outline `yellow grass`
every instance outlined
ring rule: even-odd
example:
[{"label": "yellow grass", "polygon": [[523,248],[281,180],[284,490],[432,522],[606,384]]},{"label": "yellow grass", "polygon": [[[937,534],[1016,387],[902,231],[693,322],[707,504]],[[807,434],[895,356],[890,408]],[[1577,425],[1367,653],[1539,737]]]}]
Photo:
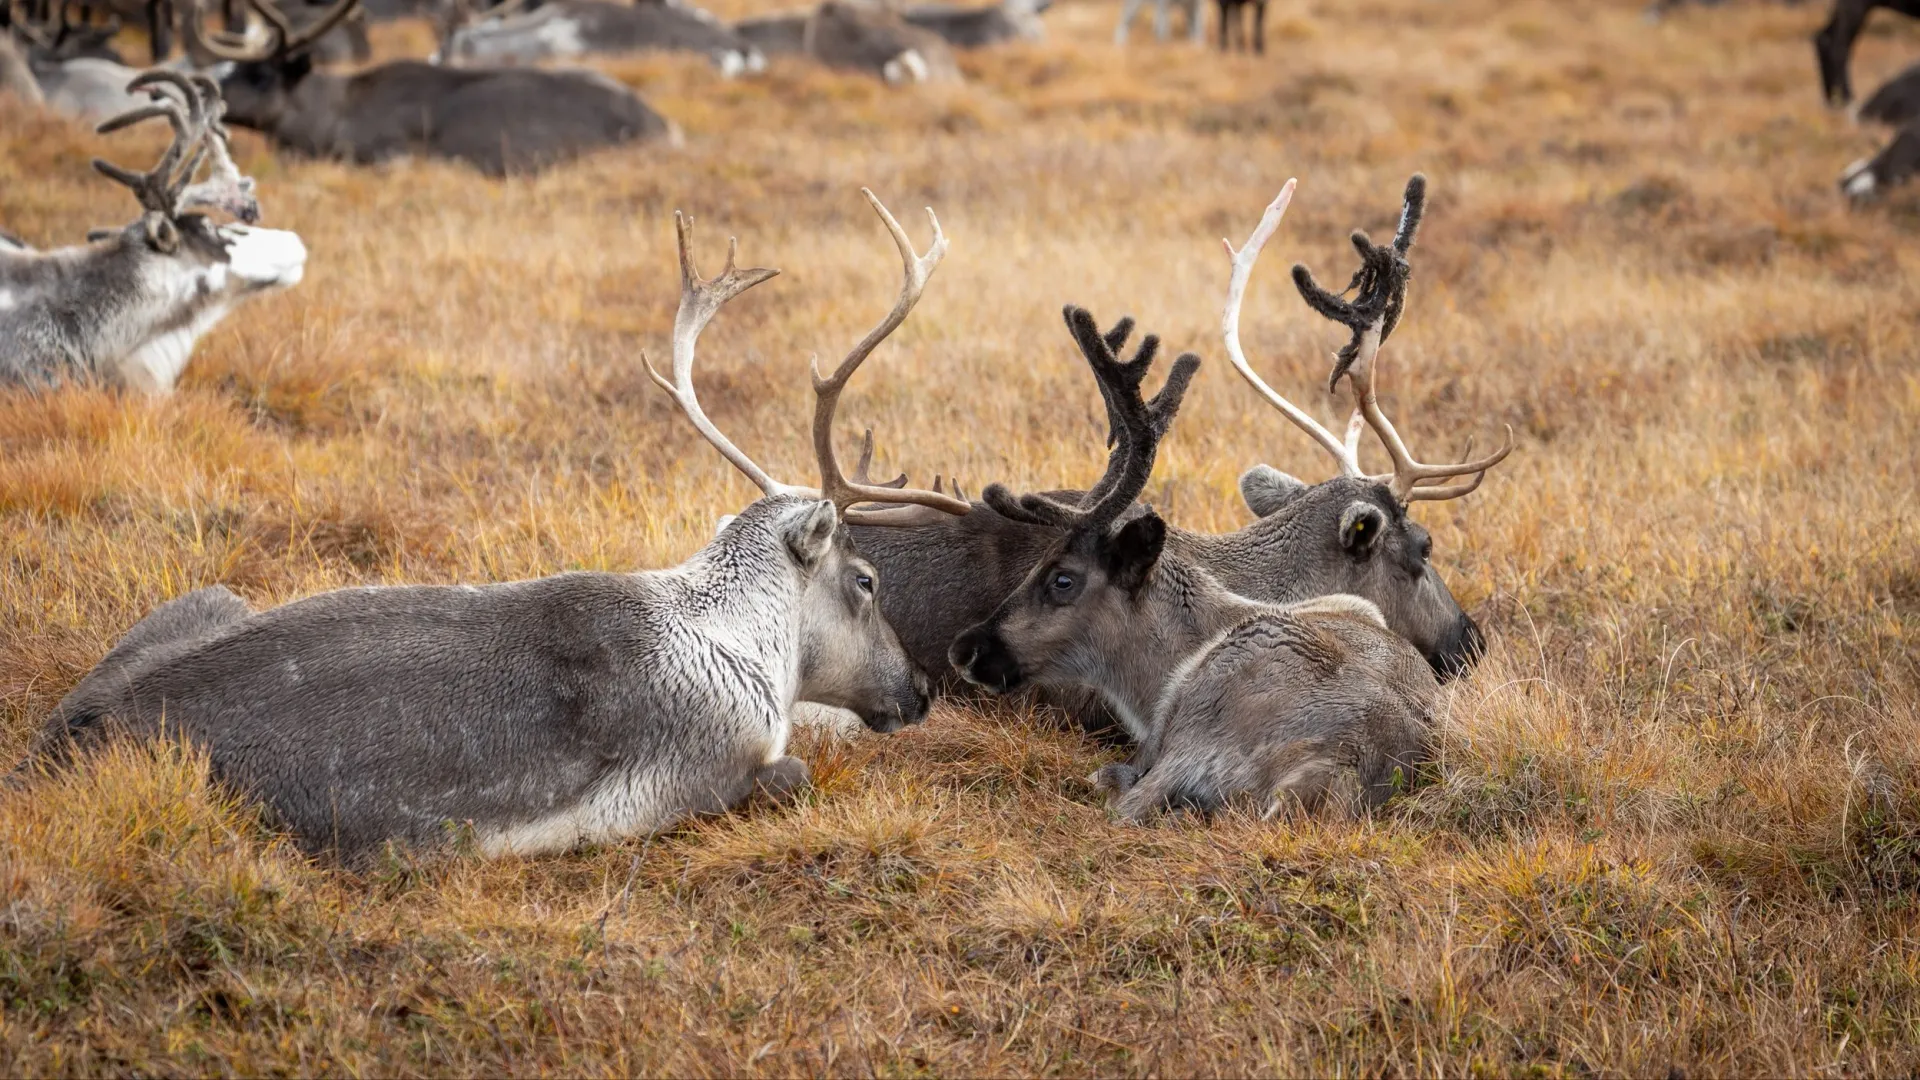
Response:
[{"label": "yellow grass", "polygon": [[[1243,331],[1268,378],[1322,411],[1330,328],[1305,310],[1284,277],[1292,260],[1344,276],[1350,227],[1389,228],[1406,175],[1425,169],[1435,184],[1408,316],[1388,352],[1389,408],[1431,454],[1513,424],[1520,448],[1474,497],[1420,509],[1453,590],[1491,632],[1493,655],[1451,694],[1439,779],[1369,823],[1110,825],[1082,777],[1116,752],[1022,716],[943,705],[922,729],[849,743],[805,743],[819,785],[794,809],[756,807],[643,843],[531,861],[399,863],[361,875],[309,863],[179,751],[116,750],[81,772],[0,795],[0,1073],[1056,1073],[1911,1074],[1920,1062],[1920,525],[1916,525],[1920,199],[1850,212],[1832,182],[1879,141],[1820,108],[1808,35],[1821,13],[1755,1],[1642,23],[1639,0],[1275,0],[1267,59],[1107,41],[1117,4],[1068,2],[1049,15],[1053,41],[967,58],[968,86],[906,93],[784,62],[763,79],[724,84],[699,60],[647,59],[611,67],[687,129],[686,149],[606,153],[537,179],[497,183],[437,162],[363,169],[277,157],[251,136],[239,142],[274,225],[299,230],[313,251],[305,283],[233,316],[203,343],[178,395],[153,402],[88,391],[0,396],[0,763],[15,760],[50,707],[144,611],[190,587],[225,581],[261,606],[348,583],[477,581],[679,562],[752,494],[643,378],[638,351],[664,348],[676,298],[670,211],[694,212],[710,266],[737,232],[747,261],[786,271],[727,310],[704,341],[707,409],[778,474],[806,476],[807,353],[842,351],[888,304],[897,268],[856,187],[869,184],[923,237],[917,207],[934,204],[954,244],[917,314],[861,375],[843,410],[844,428],[876,427],[885,466],[1041,487],[1088,482],[1101,462],[1100,409],[1057,314],[1068,301],[1141,322],[1207,359],[1150,490],[1178,524],[1224,530],[1245,521],[1233,479],[1258,460],[1319,480],[1330,464],[1232,377],[1216,339],[1226,234],[1241,239],[1288,175],[1302,187],[1250,295]],[[94,152],[136,162],[158,136],[106,138],[0,103],[0,225],[49,246],[131,218],[131,200],[85,167]],[[1920,32],[1882,14],[1856,61],[1863,88],[1920,54]],[[420,26],[385,31],[388,54],[425,46]]]}]

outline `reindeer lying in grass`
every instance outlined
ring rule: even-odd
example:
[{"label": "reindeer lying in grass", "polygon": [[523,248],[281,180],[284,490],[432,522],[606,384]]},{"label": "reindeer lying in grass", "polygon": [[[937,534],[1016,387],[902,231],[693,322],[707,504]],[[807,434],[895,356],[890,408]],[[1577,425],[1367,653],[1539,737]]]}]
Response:
[{"label": "reindeer lying in grass", "polygon": [[[1375,604],[1394,632],[1409,640],[1443,681],[1466,671],[1482,651],[1483,637],[1432,564],[1432,537],[1406,512],[1410,501],[1456,498],[1472,486],[1422,487],[1403,497],[1361,468],[1353,450],[1256,376],[1241,350],[1237,324],[1246,275],[1239,273],[1232,284],[1223,329],[1230,361],[1260,396],[1335,458],[1340,476],[1310,485],[1265,464],[1253,466],[1240,477],[1240,492],[1256,520],[1240,530],[1223,534],[1198,533],[1167,525],[1168,553],[1205,570],[1236,594],[1268,603],[1290,603],[1336,593],[1356,594]],[[917,528],[854,531],[858,545],[897,585],[882,599],[883,610],[920,664],[941,671],[956,636],[988,617],[1062,535],[1061,528],[1043,521],[1010,519],[977,502],[973,512],[959,518],[930,518]],[[1045,694],[1091,728],[1108,723],[1097,701],[1056,690]],[[1447,468],[1478,474],[1505,458],[1511,443],[1481,461]],[[1290,181],[1271,211],[1275,227],[1295,188]],[[1079,492],[1053,492],[1059,498],[1079,498]]]},{"label": "reindeer lying in grass", "polygon": [[[152,169],[139,174],[97,159],[95,169],[131,189],[145,213],[123,229],[93,234],[88,245],[41,252],[0,244],[0,382],[45,387],[66,381],[95,382],[154,393],[169,392],[188,362],[198,339],[241,301],[300,281],[307,253],[297,234],[242,225],[216,225],[200,211],[217,208],[247,223],[259,220],[252,179],[241,176],[228,154],[218,88],[207,78],[156,70],[135,78],[128,92],[152,94],[151,103],[99,125],[104,134],[156,117],[172,124],[175,139]],[[203,163],[212,168],[206,181],[192,182]]]},{"label": "reindeer lying in grass", "polygon": [[654,832],[692,814],[724,810],[760,788],[782,795],[807,781],[805,764],[786,755],[792,706],[801,697],[849,709],[883,732],[924,718],[927,684],[876,610],[877,573],[857,555],[842,522],[885,524],[900,512],[853,508],[878,497],[950,513],[967,509],[938,493],[868,489],[845,479],[832,452],[832,423],[840,392],[859,365],[907,317],[947,247],[936,220],[931,250],[919,256],[892,215],[867,193],[901,253],[905,281],[892,311],[827,377],[815,372],[814,438],[823,486],[817,491],[777,483],[711,424],[690,383],[697,336],[722,305],[777,271],[735,268],[732,253],[718,278],[701,279],[690,254],[690,221],[678,221],[683,293],[674,326],[672,381],[653,372],[705,438],[765,492],[680,567],[633,573],[571,573],[505,585],[343,588],[256,614],[224,588],[201,589],[161,607],[136,626],[54,711],[40,739],[39,753],[57,758],[108,733],[173,734],[205,747],[217,778],[263,800],[309,849],[331,849],[350,862],[361,862],[391,841],[426,847],[446,843],[453,823],[469,823],[479,850],[488,854],[548,852]]},{"label": "reindeer lying in grass", "polygon": [[678,131],[623,84],[591,71],[549,71],[532,68],[455,68],[408,60],[386,63],[348,75],[316,71],[305,47],[361,1],[337,0],[333,15],[298,33],[268,0],[247,0],[271,28],[265,46],[205,33],[196,17],[183,24],[193,48],[236,64],[221,80],[234,124],[264,132],[278,145],[308,155],[371,164],[414,153],[462,161],[491,176],[534,172],[599,148],[652,139],[678,140]]},{"label": "reindeer lying in grass", "polygon": [[710,12],[680,0],[638,0],[632,4],[607,0],[552,0],[529,13],[493,11],[482,21],[469,21],[463,4],[454,6],[438,60],[444,63],[531,63],[546,59],[652,51],[696,52],[707,56],[725,78],[764,71],[765,55]]},{"label": "reindeer lying in grass", "polygon": [[[1202,567],[1167,550],[1167,527],[1150,509],[1128,516],[1198,361],[1183,355],[1155,399],[1143,401],[1140,388],[1158,344],[1151,336],[1125,364],[1115,357],[1131,327],[1125,321],[1103,337],[1085,311],[1068,309],[1068,323],[1102,390],[1117,434],[1105,477],[1075,503],[1036,493],[1017,497],[996,484],[985,491],[986,503],[1006,516],[1065,529],[1065,533],[993,615],[955,640],[951,659],[970,681],[998,694],[1026,685],[1080,685],[1100,692],[1140,744],[1133,762],[1096,772],[1093,782],[1115,794],[1120,815],[1139,821],[1171,806],[1210,810],[1249,799],[1267,815],[1295,805],[1311,810],[1346,792],[1368,807],[1386,800],[1427,757],[1437,682],[1417,651],[1389,630],[1377,607],[1362,598],[1337,594],[1290,605],[1265,603],[1235,594]],[[1469,488],[1492,461],[1433,467],[1415,462],[1379,408],[1372,380],[1374,357],[1402,311],[1409,250],[1425,194],[1422,177],[1410,182],[1400,228],[1391,247],[1353,236],[1364,261],[1357,299],[1350,304],[1321,290],[1301,266],[1295,280],[1311,305],[1353,332],[1333,377],[1351,380],[1361,415],[1388,447],[1395,472],[1375,479],[1405,501],[1427,484],[1474,470],[1475,479],[1447,487]],[[1293,190],[1289,183],[1233,264],[1226,322],[1230,328],[1255,257],[1277,225]],[[1364,515],[1349,523],[1355,544],[1370,544],[1374,528]]]},{"label": "reindeer lying in grass", "polygon": [[959,81],[962,77],[950,45],[938,32],[915,25],[891,11],[854,0],[825,0],[810,11],[789,11],[746,19],[736,23],[734,29],[768,55],[803,54],[826,66],[876,75],[890,85]]}]

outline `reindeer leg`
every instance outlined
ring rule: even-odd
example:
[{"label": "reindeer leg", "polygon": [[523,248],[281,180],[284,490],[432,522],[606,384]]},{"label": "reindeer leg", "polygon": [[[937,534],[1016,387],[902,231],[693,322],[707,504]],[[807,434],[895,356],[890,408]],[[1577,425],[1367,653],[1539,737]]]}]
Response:
[{"label": "reindeer leg", "polygon": [[1253,50],[1255,54],[1264,55],[1264,20],[1267,0],[1254,0],[1253,13]]},{"label": "reindeer leg", "polygon": [[1168,39],[1170,32],[1170,12],[1171,0],[1156,0],[1153,30],[1156,40],[1163,42]]}]

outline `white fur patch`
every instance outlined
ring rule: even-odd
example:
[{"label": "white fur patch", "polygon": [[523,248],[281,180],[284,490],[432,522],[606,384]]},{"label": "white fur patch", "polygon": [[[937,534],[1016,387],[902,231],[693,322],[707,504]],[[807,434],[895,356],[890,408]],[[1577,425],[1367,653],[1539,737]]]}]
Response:
[{"label": "white fur patch", "polygon": [[11,310],[17,306],[18,302],[12,290],[8,289],[0,289],[0,311],[6,311]]},{"label": "white fur patch", "polygon": [[1871,161],[1862,158],[1849,166],[1843,174],[1843,191],[1850,197],[1860,197],[1872,193],[1877,185],[1869,166]]},{"label": "white fur patch", "polygon": [[1287,606],[1288,611],[1297,614],[1338,613],[1355,615],[1369,620],[1386,629],[1387,624],[1379,608],[1372,602],[1356,595],[1337,593],[1317,597]]},{"label": "white fur patch", "polygon": [[235,225],[220,228],[221,237],[226,241],[229,258],[228,266],[235,277],[253,288],[284,288],[296,284],[302,279],[308,252],[301,238],[294,232]]},{"label": "white fur patch", "polygon": [[922,83],[927,81],[930,69],[924,57],[916,49],[909,49],[899,54],[883,66],[883,78],[890,84],[897,85],[907,82]]},{"label": "white fur patch", "polygon": [[728,50],[719,55],[717,64],[721,77],[729,79],[737,77],[747,70],[747,61],[740,50]]}]

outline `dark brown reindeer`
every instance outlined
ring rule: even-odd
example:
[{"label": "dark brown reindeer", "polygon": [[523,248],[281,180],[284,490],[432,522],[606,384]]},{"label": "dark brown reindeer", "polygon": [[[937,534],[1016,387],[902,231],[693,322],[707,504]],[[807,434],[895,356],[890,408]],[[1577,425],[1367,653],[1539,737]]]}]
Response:
[{"label": "dark brown reindeer", "polygon": [[1857,110],[1856,117],[1862,122],[1884,125],[1895,130],[1894,139],[1874,157],[1857,161],[1847,167],[1839,182],[1842,192],[1857,202],[1865,202],[1876,198],[1890,188],[1906,182],[1920,167],[1920,64],[1904,70],[1878,88]]},{"label": "dark brown reindeer", "polygon": [[[1110,705],[1139,746],[1132,762],[1100,770],[1090,779],[1113,794],[1121,817],[1140,822],[1169,807],[1211,810],[1242,801],[1270,816],[1294,805],[1310,809],[1350,792],[1349,804],[1379,805],[1427,758],[1437,682],[1415,649],[1388,630],[1377,608],[1361,598],[1338,594],[1282,606],[1235,595],[1204,569],[1166,551],[1167,527],[1153,511],[1133,507],[1198,361],[1188,353],[1177,360],[1162,391],[1147,402],[1139,390],[1158,344],[1150,335],[1130,362],[1116,359],[1128,326],[1102,336],[1085,310],[1068,309],[1070,327],[1102,390],[1117,437],[1106,473],[1093,489],[1072,503],[1039,493],[1017,497],[998,484],[985,492],[987,503],[1006,516],[1065,530],[1025,580],[987,619],[955,640],[951,659],[974,683],[998,694],[1025,687],[1094,690]],[[1379,343],[1377,331],[1346,369],[1363,379]],[[1369,296],[1405,285],[1390,272],[1376,275]]]},{"label": "dark brown reindeer", "polygon": [[196,16],[184,23],[195,47],[236,64],[221,82],[232,124],[265,132],[277,145],[308,155],[370,164],[414,153],[462,161],[491,176],[533,172],[596,149],[654,138],[677,139],[678,131],[626,87],[598,73],[527,68],[449,68],[412,60],[394,61],[348,75],[318,71],[303,48],[335,21],[347,17],[360,0],[337,0],[331,15],[298,32],[268,0],[247,0],[271,29],[265,47],[204,30]]},{"label": "dark brown reindeer", "polygon": [[[1367,476],[1351,449],[1252,374],[1240,347],[1237,324],[1244,290],[1260,248],[1276,229],[1296,187],[1289,180],[1246,247],[1234,256],[1222,326],[1229,358],[1265,399],[1335,457],[1342,475],[1310,486],[1264,464],[1247,469],[1238,486],[1257,520],[1235,532],[1213,535],[1167,526],[1166,550],[1184,562],[1203,567],[1233,593],[1281,604],[1336,593],[1358,594],[1376,605],[1394,631],[1409,640],[1443,680],[1460,674],[1472,664],[1484,645],[1479,629],[1459,606],[1431,561],[1431,538],[1406,512],[1411,502],[1464,496],[1483,472],[1505,458],[1511,443],[1480,461],[1431,468],[1415,462],[1374,401],[1369,408],[1396,463],[1396,476]],[[855,530],[860,549],[898,584],[882,599],[882,608],[911,653],[931,671],[939,671],[954,638],[988,615],[1046,553],[1061,534],[1057,527],[1004,516],[977,502],[972,512],[957,519],[932,519],[916,529]],[[1424,197],[1424,181],[1409,185],[1409,220],[1397,247],[1402,265]],[[1443,487],[1431,486],[1434,478],[1470,475],[1475,480]],[[1097,723],[1098,716],[1074,707],[1082,722]]]},{"label": "dark brown reindeer", "polygon": [[[1217,0],[1220,18],[1219,35],[1219,46],[1222,52],[1231,51],[1237,46],[1240,51],[1250,50],[1256,54],[1264,54],[1264,24],[1267,0]],[[1252,25],[1250,38],[1243,16],[1244,9],[1252,7]]]},{"label": "dark brown reindeer", "polygon": [[1824,97],[1830,106],[1841,107],[1851,103],[1854,97],[1850,76],[1850,60],[1854,45],[1872,11],[1877,8],[1884,8],[1911,17],[1920,18],[1920,0],[1835,0],[1828,22],[1813,37]]},{"label": "dark brown reindeer", "polygon": [[961,75],[950,44],[939,33],[914,24],[888,8],[854,0],[825,0],[813,9],[781,12],[742,20],[733,28],[766,55],[803,54],[826,66],[875,74],[890,85],[960,81]]}]

